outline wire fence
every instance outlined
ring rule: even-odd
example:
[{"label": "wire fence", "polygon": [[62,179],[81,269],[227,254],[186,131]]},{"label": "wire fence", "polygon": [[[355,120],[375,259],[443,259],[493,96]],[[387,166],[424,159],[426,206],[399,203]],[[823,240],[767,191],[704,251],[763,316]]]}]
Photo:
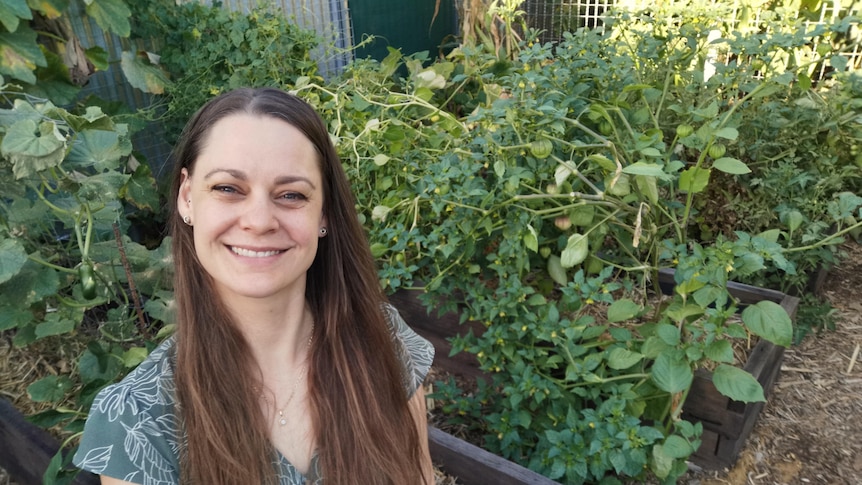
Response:
[{"label": "wire fence", "polygon": [[[556,42],[562,40],[564,32],[571,32],[585,28],[604,30],[612,10],[616,7],[639,9],[655,5],[655,1],[634,0],[525,0],[521,7],[525,14],[526,22],[529,27],[541,30],[539,38],[540,42]],[[820,11],[803,21],[804,28],[810,31],[819,25],[823,25],[847,16],[859,16],[862,12],[862,2],[856,1],[851,4],[842,6],[841,2],[836,0],[820,2]],[[862,50],[859,43],[862,38],[858,26],[854,33],[857,39],[844,39],[849,49],[841,54],[847,58],[847,69],[862,69]],[[736,2],[730,8],[725,23],[730,30],[737,28],[743,15],[741,2]],[[748,22],[752,25],[761,24],[765,11],[754,10]],[[829,68],[826,63],[819,63],[818,72],[813,73],[812,79],[823,79]],[[817,44],[811,46],[813,51],[817,52]],[[728,2],[722,2],[722,6],[728,6]],[[713,0],[711,4],[719,4]]]}]

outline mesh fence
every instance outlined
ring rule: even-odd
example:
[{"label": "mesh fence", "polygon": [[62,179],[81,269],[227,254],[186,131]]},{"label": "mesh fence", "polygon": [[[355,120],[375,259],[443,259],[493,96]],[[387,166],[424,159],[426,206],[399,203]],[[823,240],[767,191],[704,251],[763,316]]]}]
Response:
[{"label": "mesh fence", "polygon": [[[543,42],[556,42],[561,40],[564,32],[569,32],[584,28],[591,28],[603,30],[611,9],[617,6],[637,9],[655,5],[655,3],[643,0],[525,0],[521,7],[525,14],[528,26],[542,31],[539,39]],[[862,14],[862,2],[854,2],[849,5],[842,6],[840,1],[821,1],[819,13],[803,22],[805,29],[812,29],[817,25],[831,22],[845,16]],[[848,58],[847,69],[862,69],[862,51],[857,38],[855,43],[847,42],[852,48],[841,54]],[[741,14],[741,1],[731,8],[725,21],[730,29],[737,27]],[[754,11],[750,22],[757,24],[762,20],[763,11]],[[811,78],[818,79],[824,76],[828,67],[822,63],[818,72]],[[815,52],[817,45],[811,46]],[[856,36],[860,35],[857,27]],[[713,1],[708,4],[717,4]]]},{"label": "mesh fence", "polygon": [[[323,76],[336,75],[352,58],[348,49],[351,45],[347,0],[270,0],[268,4],[272,12],[280,12],[303,28],[315,31],[323,41],[312,53]],[[79,2],[71,2],[69,16],[75,34],[80,38],[84,48],[99,46],[107,52],[110,67],[91,76],[86,86],[82,89],[81,96],[93,95],[105,100],[122,102],[133,109],[152,107],[154,101],[153,97],[134,88],[127,83],[120,67],[121,53],[131,48],[130,41],[104,32],[93,19],[84,15]],[[133,146],[147,161],[158,178],[164,175],[171,148],[166,142],[159,123],[148,123],[146,128],[133,136]],[[223,0],[223,8],[248,13],[260,3],[256,0]],[[135,45],[136,49],[145,50],[145,45]],[[202,3],[212,4],[211,0]]]}]

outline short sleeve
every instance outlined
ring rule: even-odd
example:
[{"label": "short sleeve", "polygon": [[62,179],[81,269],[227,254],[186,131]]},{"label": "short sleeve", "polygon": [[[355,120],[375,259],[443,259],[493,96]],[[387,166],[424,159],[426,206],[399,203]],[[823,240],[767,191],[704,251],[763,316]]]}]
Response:
[{"label": "short sleeve", "polygon": [[404,367],[404,384],[407,391],[408,397],[412,396],[422,384],[430,369],[433,361],[435,350],[432,344],[408,326],[395,307],[390,304],[386,304],[384,310],[398,348],[399,356]]},{"label": "short sleeve", "polygon": [[81,442],[72,462],[79,468],[93,473],[144,485],[171,485],[179,483],[178,464],[178,425],[174,411],[173,394],[166,392],[172,383],[172,376],[167,359],[153,361],[149,359],[118,384],[106,387],[97,396],[90,410]]}]

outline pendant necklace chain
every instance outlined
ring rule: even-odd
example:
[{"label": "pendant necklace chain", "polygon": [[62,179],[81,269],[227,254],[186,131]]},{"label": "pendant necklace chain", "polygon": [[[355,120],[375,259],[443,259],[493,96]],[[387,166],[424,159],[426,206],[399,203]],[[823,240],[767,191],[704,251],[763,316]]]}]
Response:
[{"label": "pendant necklace chain", "polygon": [[[287,423],[286,415],[285,417],[284,410],[289,406],[293,399],[300,383],[303,379],[307,371],[308,361],[308,352],[310,349],[313,341],[314,331],[314,324],[312,321],[311,333],[307,341],[306,348],[306,357],[301,369],[293,385],[290,393],[284,405],[280,408],[276,409],[278,415],[277,420],[280,427],[284,427]],[[274,402],[273,404],[278,404]]]}]

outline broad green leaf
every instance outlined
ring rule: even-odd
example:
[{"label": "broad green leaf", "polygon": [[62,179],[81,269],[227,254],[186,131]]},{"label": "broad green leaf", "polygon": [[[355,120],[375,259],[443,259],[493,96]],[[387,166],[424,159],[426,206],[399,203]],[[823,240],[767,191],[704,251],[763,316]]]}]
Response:
[{"label": "broad green leaf", "polygon": [[139,364],[145,360],[148,355],[147,349],[143,347],[132,347],[126,351],[123,355],[123,363],[127,368],[131,368],[135,367]]},{"label": "broad green leaf", "polygon": [[726,127],[716,131],[714,134],[716,137],[723,138],[729,140],[736,140],[738,136],[738,130],[732,127]]},{"label": "broad green leaf", "polygon": [[623,172],[632,175],[641,175],[657,177],[661,177],[666,175],[663,170],[661,165],[653,163],[639,161],[623,168]]},{"label": "broad green leaf", "polygon": [[698,304],[689,304],[673,303],[666,311],[666,315],[676,322],[680,322],[688,319],[689,317],[702,315],[704,312],[704,308]]},{"label": "broad green leaf", "polygon": [[630,351],[621,347],[615,347],[609,351],[607,359],[609,367],[616,370],[621,370],[629,368],[641,361],[644,356],[640,353]]},{"label": "broad green leaf", "polygon": [[646,157],[651,157],[658,158],[662,156],[662,153],[657,149],[653,147],[647,147],[640,150],[641,154]]},{"label": "broad green leaf", "polygon": [[31,399],[36,402],[58,402],[64,398],[73,385],[72,381],[66,375],[51,375],[46,377],[42,378],[28,386],[27,392]]},{"label": "broad green leaf", "polygon": [[554,176],[555,178],[555,182],[558,186],[565,182],[568,177],[573,173],[571,169],[565,164],[560,164],[556,167]]},{"label": "broad green leaf", "polygon": [[702,309],[707,307],[716,301],[720,297],[725,294],[725,290],[716,286],[711,285],[707,285],[693,293],[694,300],[701,308],[702,313]]},{"label": "broad green leaf", "polygon": [[167,76],[163,70],[159,66],[152,64],[149,60],[149,56],[145,53],[125,52],[121,54],[121,67],[124,74],[130,85],[144,92],[154,94],[163,94],[165,88],[169,83]]},{"label": "broad green leaf", "polygon": [[538,241],[536,229],[531,226],[533,225],[528,225],[528,231],[523,237],[523,241],[525,246],[530,250],[534,252],[538,252]]},{"label": "broad green leaf", "polygon": [[85,50],[85,56],[93,65],[97,71],[106,71],[110,66],[108,52],[99,46],[95,46]]},{"label": "broad green leaf", "polygon": [[384,205],[379,205],[374,207],[372,211],[372,220],[377,221],[385,221],[385,220],[392,208]]},{"label": "broad green leaf", "polygon": [[70,319],[66,318],[58,313],[51,313],[46,316],[44,320],[36,325],[35,333],[38,339],[56,335],[62,335],[71,332],[75,327],[75,322]]},{"label": "broad green leaf", "polygon": [[653,336],[646,339],[640,350],[648,359],[654,359],[659,355],[672,349],[672,346],[670,346],[660,338],[656,336]]},{"label": "broad green leaf", "polygon": [[656,335],[665,343],[670,346],[675,346],[679,344],[681,340],[680,330],[676,326],[664,323],[665,324],[659,324],[656,328]]},{"label": "broad green leaf", "polygon": [[40,12],[49,19],[54,19],[59,17],[69,8],[70,0],[27,0],[27,2],[31,8]]},{"label": "broad green leaf", "polygon": [[561,258],[561,263],[563,268],[570,268],[583,262],[589,254],[589,248],[588,239],[586,235],[575,233],[568,238],[567,246],[562,253]]},{"label": "broad green leaf", "polygon": [[95,0],[86,5],[86,13],[95,20],[102,29],[116,34],[121,37],[129,37],[130,33],[130,26],[129,19],[131,12],[126,4],[124,0]]},{"label": "broad green leaf", "polygon": [[581,205],[569,211],[569,219],[574,226],[583,227],[590,226],[594,220],[595,214],[595,206],[591,205]]},{"label": "broad green leaf", "polygon": [[389,156],[381,153],[374,156],[373,159],[374,164],[379,167],[383,166],[390,160]]},{"label": "broad green leaf", "polygon": [[752,402],[764,402],[765,398],[762,386],[759,383],[749,372],[733,366],[725,364],[720,364],[713,372],[713,382],[720,393],[734,400],[747,403]]},{"label": "broad green leaf", "polygon": [[653,465],[652,470],[658,478],[663,479],[667,478],[673,469],[674,459],[664,448],[663,444],[658,444],[652,447],[652,459]]},{"label": "broad green leaf", "polygon": [[789,347],[792,341],[793,328],[791,319],[785,310],[779,304],[766,300],[748,306],[742,313],[742,319],[745,324],[753,333],[778,345]]},{"label": "broad green leaf", "polygon": [[663,445],[664,452],[669,456],[676,459],[681,459],[688,458],[695,450],[692,445],[692,444],[682,437],[677,435],[668,436]]},{"label": "broad green leaf", "polygon": [[715,119],[718,115],[719,111],[719,107],[717,102],[713,101],[710,105],[704,108],[697,109],[692,111],[692,114],[697,117],[701,118],[705,120],[711,120]]},{"label": "broad green leaf", "polygon": [[155,180],[147,163],[143,163],[138,165],[134,172],[120,191],[119,195],[124,199],[130,202],[139,209],[146,209],[155,212],[159,206],[159,200],[158,191]]},{"label": "broad green leaf", "polygon": [[50,51],[45,51],[44,54],[48,65],[44,67],[38,67],[35,72],[37,79],[37,84],[25,87],[25,89],[28,93],[38,98],[50,99],[53,102],[59,105],[67,105],[73,103],[76,97],[80,91],[80,87],[74,84],[71,79],[69,68],[60,56]]},{"label": "broad green leaf", "polygon": [[693,372],[688,362],[681,358],[673,357],[668,353],[664,353],[657,357],[652,368],[652,379],[660,389],[670,393],[676,393],[684,391],[690,387],[693,379]]},{"label": "broad green leaf", "polygon": [[33,120],[21,120],[10,126],[0,145],[0,152],[13,163],[13,169],[16,179],[24,178],[46,169],[57,166],[64,160],[66,143],[65,137],[61,134],[53,121],[44,121],[38,125]]},{"label": "broad green leaf", "polygon": [[108,171],[79,180],[80,186],[77,192],[78,196],[85,200],[90,202],[101,201],[106,205],[112,201],[118,199],[120,192],[127,182],[132,176],[114,171]]},{"label": "broad green leaf", "polygon": [[728,157],[723,157],[713,162],[713,167],[716,169],[726,173],[738,175],[750,173],[751,171],[746,164],[737,159]]},{"label": "broad green leaf", "polygon": [[734,355],[731,343],[727,340],[719,340],[711,342],[705,349],[704,352],[709,359],[717,362],[732,363],[734,362]]},{"label": "broad green leaf", "polygon": [[619,322],[631,319],[637,315],[642,310],[641,306],[629,299],[621,299],[613,302],[608,308],[607,313],[607,317],[610,322]]},{"label": "broad green leaf", "polygon": [[0,23],[10,32],[15,32],[18,27],[20,19],[28,20],[32,19],[32,14],[26,0],[3,0],[0,4]]},{"label": "broad green leaf", "polygon": [[847,67],[848,63],[848,58],[843,55],[837,54],[830,57],[829,61],[831,66],[837,71],[845,71]]},{"label": "broad green leaf", "polygon": [[561,286],[565,286],[568,282],[568,276],[561,262],[561,258],[556,255],[551,255],[548,259],[547,268],[549,275],[555,282]]},{"label": "broad green leaf", "polygon": [[781,229],[770,229],[757,234],[757,237],[761,238],[772,243],[777,243],[779,238],[783,232]]},{"label": "broad green leaf", "polygon": [[609,172],[614,172],[617,168],[616,163],[605,156],[600,154],[593,154],[585,158],[585,161],[595,164],[599,166],[605,170]]},{"label": "broad green leaf", "polygon": [[659,196],[657,184],[657,178],[653,176],[639,175],[635,175],[635,181],[637,186],[641,193],[646,196],[650,203],[657,204],[659,199]]},{"label": "broad green leaf", "polygon": [[23,246],[19,240],[15,239],[5,239],[0,242],[0,284],[9,280],[18,273],[27,261],[27,255]]},{"label": "broad green leaf", "polygon": [[679,183],[680,190],[692,193],[700,193],[706,188],[709,182],[710,174],[710,169],[691,167],[685,170],[680,174]]},{"label": "broad green leaf", "polygon": [[796,210],[791,210],[780,214],[780,220],[787,225],[789,230],[792,232],[799,228],[804,221],[804,216],[800,211]]},{"label": "broad green leaf", "polygon": [[33,314],[30,312],[16,307],[3,305],[4,306],[0,306],[0,332],[7,330],[13,329],[19,326],[28,323],[33,318]]},{"label": "broad green leaf", "polygon": [[38,67],[47,67],[47,62],[42,51],[37,44],[37,34],[28,27],[20,24],[15,33],[4,32],[0,33],[0,73],[30,84],[36,84],[36,76],[33,71]]}]

